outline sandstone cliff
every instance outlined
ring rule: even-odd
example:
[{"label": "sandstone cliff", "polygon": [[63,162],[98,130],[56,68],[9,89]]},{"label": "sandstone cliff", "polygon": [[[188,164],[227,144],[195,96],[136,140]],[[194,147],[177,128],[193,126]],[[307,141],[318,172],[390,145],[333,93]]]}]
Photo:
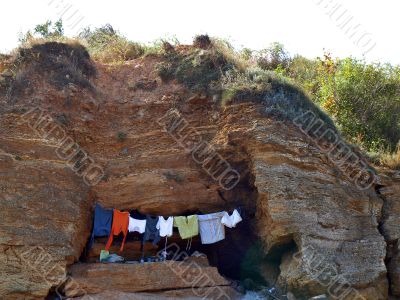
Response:
[{"label": "sandstone cliff", "polygon": [[[73,70],[62,72],[51,66],[24,61],[14,82],[5,82],[1,88],[0,109],[0,233],[0,261],[1,269],[0,297],[6,299],[42,299],[65,279],[67,274],[74,274],[85,293],[111,293],[93,285],[93,278],[102,267],[94,265],[86,267],[76,264],[83,253],[91,230],[94,204],[98,202],[107,208],[130,209],[136,208],[145,213],[168,215],[206,213],[243,207],[245,214],[244,222],[234,230],[228,230],[226,241],[204,248],[196,241],[200,250],[208,254],[210,262],[227,278],[242,279],[253,276],[266,284],[275,285],[301,299],[330,292],[341,283],[338,293],[345,299],[387,299],[389,294],[400,297],[399,214],[399,181],[389,176],[376,176],[380,180],[362,190],[296,125],[265,113],[265,104],[251,101],[232,102],[222,107],[217,95],[191,91],[175,80],[163,82],[155,69],[161,58],[150,56],[119,65],[95,64],[93,70],[88,67],[92,64],[88,56],[78,57],[84,78],[77,78]],[[188,133],[193,145],[198,141],[206,142],[238,175],[239,182],[231,189],[227,188],[236,177],[221,179],[219,169],[210,175],[207,165],[196,160],[191,152],[162,126],[171,121],[168,116],[175,113],[188,123],[179,134]],[[128,298],[119,293],[172,291],[189,287],[177,279],[166,281],[162,275],[157,278],[161,288],[152,287],[147,278],[137,277],[147,284],[137,288],[126,281],[110,283],[110,289],[121,299]],[[211,268],[215,286],[227,287],[228,282]],[[160,264],[155,264],[142,274],[169,272]],[[57,62],[71,59],[73,54],[55,53]],[[309,268],[310,256],[319,260]],[[103,269],[102,274],[108,276],[115,271]],[[88,167],[96,165],[91,174],[85,173]],[[119,277],[126,274],[121,266]],[[56,125],[63,129],[50,131]]]}]

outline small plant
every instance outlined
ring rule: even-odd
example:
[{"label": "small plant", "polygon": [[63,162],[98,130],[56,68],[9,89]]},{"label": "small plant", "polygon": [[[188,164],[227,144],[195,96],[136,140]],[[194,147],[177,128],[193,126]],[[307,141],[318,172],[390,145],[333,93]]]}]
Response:
[{"label": "small plant", "polygon": [[102,178],[101,177],[101,181],[106,182],[107,182],[110,177],[109,174],[104,174]]},{"label": "small plant", "polygon": [[64,32],[62,20],[60,19],[56,21],[52,27],[51,26],[53,23],[49,20],[42,24],[39,24],[35,26],[34,31],[35,34],[38,34],[44,38],[46,38],[54,36],[63,36]]},{"label": "small plant", "polygon": [[69,124],[69,120],[68,116],[63,113],[59,115],[56,118],[58,122],[65,126]]},{"label": "small plant", "polygon": [[126,140],[127,136],[127,134],[123,132],[119,132],[118,131],[117,136],[118,141],[123,142]]},{"label": "small plant", "polygon": [[162,41],[162,48],[165,53],[170,53],[175,51],[175,49],[173,45],[167,41]]},{"label": "small plant", "polygon": [[211,47],[212,43],[210,37],[207,35],[198,35],[194,37],[193,45],[194,47],[202,49],[207,49]]},{"label": "small plant", "polygon": [[265,70],[274,70],[280,66],[284,68],[288,67],[290,60],[289,54],[284,48],[283,44],[276,42],[271,44],[271,46],[259,52],[258,56],[258,60],[257,62],[259,67]]},{"label": "small plant", "polygon": [[163,82],[168,82],[174,78],[175,68],[175,66],[170,62],[163,62],[156,65],[156,69],[159,77],[160,77]]},{"label": "small plant", "polygon": [[179,183],[183,182],[185,178],[184,175],[173,171],[169,171],[171,170],[164,172],[163,174],[167,180],[173,180]]},{"label": "small plant", "polygon": [[149,91],[154,90],[157,86],[157,81],[155,80],[151,80],[147,78],[141,78],[136,82],[134,86],[134,90],[142,90]]}]

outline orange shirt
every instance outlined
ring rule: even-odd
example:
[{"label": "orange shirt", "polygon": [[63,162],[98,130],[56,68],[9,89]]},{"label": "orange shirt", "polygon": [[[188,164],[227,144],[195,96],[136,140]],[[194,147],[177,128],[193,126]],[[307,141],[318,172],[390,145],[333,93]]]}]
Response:
[{"label": "orange shirt", "polygon": [[111,231],[108,241],[106,245],[105,250],[108,251],[113,241],[113,236],[115,235],[117,236],[122,232],[124,236],[120,249],[122,252],[128,231],[129,219],[129,212],[122,212],[116,209],[114,209],[113,214],[113,219]]}]

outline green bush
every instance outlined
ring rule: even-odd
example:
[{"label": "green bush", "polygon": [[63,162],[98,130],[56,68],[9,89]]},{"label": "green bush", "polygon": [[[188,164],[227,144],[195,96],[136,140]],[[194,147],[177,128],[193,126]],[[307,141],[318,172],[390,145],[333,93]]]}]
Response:
[{"label": "green bush", "polygon": [[390,151],[394,151],[400,139],[400,68],[388,66],[390,65],[368,64],[350,58],[340,61],[335,77],[333,91],[334,103],[329,107],[329,111],[333,114],[344,134],[350,137],[355,141],[362,144],[368,149],[374,150],[385,149]]},{"label": "green bush", "polygon": [[290,57],[288,53],[284,48],[283,44],[276,42],[274,42],[267,48],[258,52],[256,56],[258,66],[265,70],[274,70],[280,66],[286,68],[290,61]]},{"label": "green bush", "polygon": [[[60,19],[54,23],[54,24],[50,21],[49,20],[42,24],[40,24],[36,25],[34,29],[34,33],[40,35],[44,38],[46,38],[54,36],[63,36],[64,32],[62,20]],[[52,23],[53,25],[51,28]]]},{"label": "green bush", "polygon": [[324,58],[311,61],[300,57],[293,61],[285,72],[286,75],[291,77],[308,91],[312,95],[312,99],[327,111],[332,117],[346,138],[352,142],[362,146],[365,150],[379,152],[385,151],[394,152],[400,138],[400,68],[385,64],[369,64],[364,61],[351,58],[333,60],[327,53]]}]

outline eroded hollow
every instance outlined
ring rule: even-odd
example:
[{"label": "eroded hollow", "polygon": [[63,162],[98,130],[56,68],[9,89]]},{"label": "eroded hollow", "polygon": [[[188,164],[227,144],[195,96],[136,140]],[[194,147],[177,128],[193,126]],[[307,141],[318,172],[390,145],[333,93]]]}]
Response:
[{"label": "eroded hollow", "polygon": [[[236,146],[219,153],[228,160],[231,166],[240,173],[240,182],[231,190],[226,190],[221,187],[217,192],[224,205],[218,208],[210,207],[209,211],[193,210],[184,211],[181,215],[201,214],[225,210],[231,213],[235,208],[240,208],[242,218],[242,222],[238,223],[235,228],[225,228],[225,240],[209,245],[203,245],[199,236],[193,237],[188,250],[188,240],[182,240],[176,227],[173,235],[167,241],[163,237],[156,246],[149,242],[144,243],[142,248],[141,237],[138,233],[129,233],[123,251],[119,253],[119,248],[123,239],[122,235],[115,237],[110,252],[118,254],[128,261],[138,261],[142,258],[157,258],[166,245],[168,253],[172,249],[174,253],[178,250],[187,254],[179,257],[190,256],[197,251],[206,255],[210,265],[216,267],[220,274],[230,279],[255,282],[258,286],[266,284],[259,262],[265,256],[262,249],[261,243],[257,236],[255,215],[258,192],[254,184],[254,176],[252,172],[252,164],[249,154],[243,149],[238,150]],[[107,237],[97,238],[91,250],[85,249],[80,258],[80,263],[94,263],[98,262],[100,251],[103,250],[107,241]],[[210,182],[209,175],[204,173],[198,181]],[[117,209],[128,211],[132,209],[140,209],[140,207],[124,207]]]}]

